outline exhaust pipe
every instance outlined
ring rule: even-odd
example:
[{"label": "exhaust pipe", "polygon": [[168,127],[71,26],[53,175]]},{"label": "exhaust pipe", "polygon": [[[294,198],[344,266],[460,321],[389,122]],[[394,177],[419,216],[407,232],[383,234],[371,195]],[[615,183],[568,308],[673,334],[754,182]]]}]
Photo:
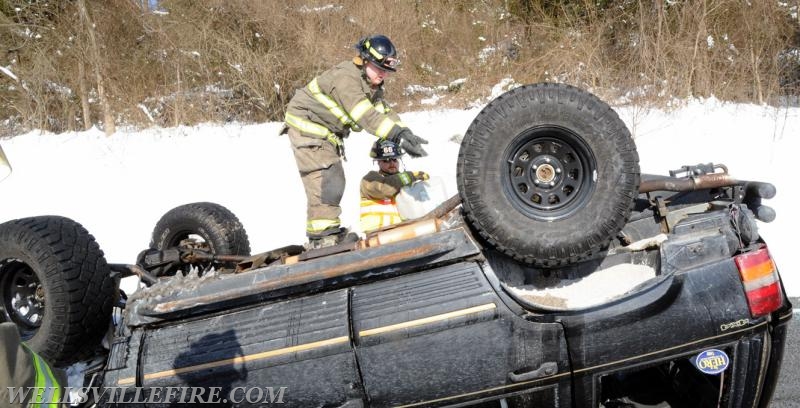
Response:
[{"label": "exhaust pipe", "polygon": [[744,182],[738,180],[727,174],[717,173],[697,176],[689,178],[678,178],[666,177],[650,180],[641,181],[639,191],[641,193],[647,193],[657,191],[665,191],[684,192],[712,188],[731,186],[744,184]]}]

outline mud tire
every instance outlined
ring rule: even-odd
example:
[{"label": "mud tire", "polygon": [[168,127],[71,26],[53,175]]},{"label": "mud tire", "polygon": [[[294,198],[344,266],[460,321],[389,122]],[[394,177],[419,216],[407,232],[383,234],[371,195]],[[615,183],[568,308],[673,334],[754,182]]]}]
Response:
[{"label": "mud tire", "polygon": [[457,162],[457,182],[465,216],[469,224],[488,245],[523,263],[548,268],[563,266],[600,255],[628,220],[638,190],[640,175],[636,146],[625,124],[607,104],[586,91],[565,84],[536,84],[517,88],[502,95],[486,106],[472,122],[462,142]]},{"label": "mud tire", "polygon": [[[150,247],[152,249],[163,250],[179,246],[181,242],[193,235],[200,236],[208,246],[208,250],[217,255],[240,255],[249,256],[251,250],[248,236],[241,222],[230,210],[216,203],[204,202],[199,202],[179,206],[165,213],[157,223],[152,233]],[[176,271],[161,271],[160,274],[171,274]]]},{"label": "mud tire", "polygon": [[109,328],[113,306],[118,298],[118,281],[111,277],[110,269],[94,237],[78,223],[67,218],[55,216],[42,216],[15,220],[0,224],[0,310],[3,318],[16,324],[23,339],[31,349],[56,366],[67,366],[92,354]]}]

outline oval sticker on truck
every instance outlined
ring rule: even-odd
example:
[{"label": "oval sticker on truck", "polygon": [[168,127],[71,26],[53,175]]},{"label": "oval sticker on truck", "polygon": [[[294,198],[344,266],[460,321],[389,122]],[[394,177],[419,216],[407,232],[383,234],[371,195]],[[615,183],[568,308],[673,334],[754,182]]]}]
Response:
[{"label": "oval sticker on truck", "polygon": [[701,352],[692,360],[697,369],[704,373],[713,375],[718,374],[726,370],[729,364],[729,358],[725,352],[715,349],[712,349]]}]

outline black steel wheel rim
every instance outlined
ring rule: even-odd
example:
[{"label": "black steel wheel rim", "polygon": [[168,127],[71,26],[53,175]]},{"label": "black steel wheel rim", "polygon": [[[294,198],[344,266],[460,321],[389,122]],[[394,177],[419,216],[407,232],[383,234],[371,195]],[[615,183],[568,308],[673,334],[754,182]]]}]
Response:
[{"label": "black steel wheel rim", "polygon": [[585,205],[594,190],[594,180],[596,169],[596,161],[590,149],[581,137],[568,129],[552,126],[530,128],[516,137],[504,154],[507,166],[502,178],[503,188],[511,203],[516,209],[530,218],[543,221],[554,221],[568,217]]},{"label": "black steel wheel rim", "polygon": [[0,263],[0,303],[5,310],[5,316],[19,328],[23,340],[30,339],[40,327],[44,316],[46,306],[44,288],[37,275],[29,265],[19,260],[7,260]]}]

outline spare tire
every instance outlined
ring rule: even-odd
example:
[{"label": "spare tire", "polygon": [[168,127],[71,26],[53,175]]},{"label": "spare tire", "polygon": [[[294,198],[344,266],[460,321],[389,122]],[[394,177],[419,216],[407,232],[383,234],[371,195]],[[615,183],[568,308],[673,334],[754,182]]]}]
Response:
[{"label": "spare tire", "polygon": [[[179,206],[169,211],[160,218],[153,231],[150,245],[150,249],[163,250],[189,244],[211,252],[218,255],[238,255],[249,256],[251,250],[248,236],[241,222],[230,210],[218,204],[209,202],[199,202]],[[158,275],[165,275],[174,274],[178,269],[156,271]]]},{"label": "spare tire", "polygon": [[517,88],[502,95],[487,105],[472,122],[461,144],[457,167],[457,182],[465,216],[469,224],[491,247],[524,263],[542,267],[558,267],[590,258],[603,253],[611,239],[623,228],[629,217],[638,190],[640,175],[636,146],[625,124],[607,104],[586,91],[565,84],[536,84]]},{"label": "spare tire", "polygon": [[118,283],[112,277],[103,253],[92,235],[78,223],[67,218],[55,216],[41,216],[10,221],[0,225],[0,302],[2,318],[16,324],[24,341],[36,352],[57,366],[66,366],[91,355],[109,329],[112,308],[118,297]]}]

